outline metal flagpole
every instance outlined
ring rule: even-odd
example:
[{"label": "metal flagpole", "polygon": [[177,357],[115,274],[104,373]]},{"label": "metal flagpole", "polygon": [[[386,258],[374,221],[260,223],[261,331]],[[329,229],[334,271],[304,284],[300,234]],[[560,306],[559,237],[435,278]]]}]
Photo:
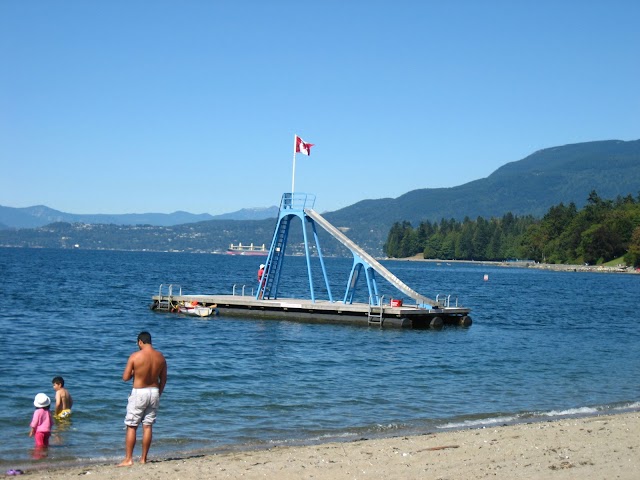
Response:
[{"label": "metal flagpole", "polygon": [[296,144],[297,134],[295,134],[294,137],[293,159],[292,180],[291,194],[293,199],[294,190],[295,178],[296,153]]}]

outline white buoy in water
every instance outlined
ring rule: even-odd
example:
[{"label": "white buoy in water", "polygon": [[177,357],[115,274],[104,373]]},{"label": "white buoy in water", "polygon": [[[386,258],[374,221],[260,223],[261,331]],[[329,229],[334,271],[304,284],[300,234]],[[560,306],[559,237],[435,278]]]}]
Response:
[{"label": "white buoy in water", "polygon": [[487,275],[486,273],[484,276],[484,281],[488,281],[489,277],[488,273]]}]

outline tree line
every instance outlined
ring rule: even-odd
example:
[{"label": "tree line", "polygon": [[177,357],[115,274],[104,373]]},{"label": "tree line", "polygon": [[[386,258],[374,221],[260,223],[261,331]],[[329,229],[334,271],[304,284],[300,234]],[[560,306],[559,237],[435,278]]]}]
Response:
[{"label": "tree line", "polygon": [[404,258],[422,254],[425,259],[502,261],[512,259],[523,259],[549,263],[582,264],[601,264],[623,256],[627,265],[640,266],[640,193],[636,199],[629,195],[611,200],[601,199],[595,190],[590,193],[585,206],[580,211],[574,203],[554,205],[540,220],[530,216],[518,216],[508,213],[499,218],[470,220],[467,216],[462,222],[443,219],[438,223],[422,222],[416,229],[407,221],[393,223],[384,246],[384,252],[389,257]]}]

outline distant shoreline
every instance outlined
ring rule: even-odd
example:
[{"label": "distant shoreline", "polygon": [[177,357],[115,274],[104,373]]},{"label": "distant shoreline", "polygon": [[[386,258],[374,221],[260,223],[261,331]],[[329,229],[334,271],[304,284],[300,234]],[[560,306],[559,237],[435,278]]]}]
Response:
[{"label": "distant shoreline", "polygon": [[618,273],[635,274],[640,274],[640,269],[635,269],[632,267],[621,266],[587,265],[552,264],[533,262],[535,261],[489,261],[457,260],[425,259],[419,254],[412,257],[400,258],[389,258],[389,260],[408,261],[426,262],[444,264],[463,263],[470,264],[517,268],[531,268],[543,270],[574,272]]}]

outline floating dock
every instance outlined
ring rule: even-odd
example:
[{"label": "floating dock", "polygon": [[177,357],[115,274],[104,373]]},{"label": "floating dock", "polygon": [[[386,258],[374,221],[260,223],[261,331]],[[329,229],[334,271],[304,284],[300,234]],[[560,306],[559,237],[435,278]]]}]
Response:
[{"label": "floating dock", "polygon": [[468,315],[470,309],[454,307],[447,307],[426,309],[416,306],[405,305],[396,307],[389,304],[374,305],[362,303],[345,304],[341,302],[331,302],[324,300],[311,301],[292,298],[283,298],[275,300],[257,300],[251,296],[233,295],[194,295],[180,294],[176,295],[160,294],[153,297],[155,311],[171,311],[171,304],[198,302],[200,305],[216,308],[219,317],[241,317],[271,319],[281,319],[317,323],[338,323],[409,328],[436,328],[444,325],[471,326],[471,319]]},{"label": "floating dock", "polygon": [[[261,282],[256,282],[256,295],[236,294],[235,289],[232,295],[184,294],[179,286],[161,284],[158,295],[153,296],[152,310],[161,311],[175,311],[178,305],[195,303],[207,307],[215,307],[219,317],[234,316],[269,319],[282,319],[320,323],[341,323],[409,328],[436,328],[448,325],[470,326],[472,321],[469,315],[470,309],[460,306],[448,296],[437,296],[435,300],[420,294],[409,287],[314,210],[315,195],[285,193],[281,201],[278,219]],[[306,256],[310,299],[279,298],[278,290],[291,222],[295,217],[301,221]],[[341,300],[334,299],[331,291],[317,234],[318,225],[351,251],[354,260],[344,296]],[[311,229],[315,243],[315,251],[322,271],[328,299],[316,299],[313,281],[311,258],[307,228]],[[413,305],[379,295],[376,278],[378,274],[401,292],[415,301]],[[362,276],[367,286],[369,303],[360,303],[353,301],[358,281]]]}]

